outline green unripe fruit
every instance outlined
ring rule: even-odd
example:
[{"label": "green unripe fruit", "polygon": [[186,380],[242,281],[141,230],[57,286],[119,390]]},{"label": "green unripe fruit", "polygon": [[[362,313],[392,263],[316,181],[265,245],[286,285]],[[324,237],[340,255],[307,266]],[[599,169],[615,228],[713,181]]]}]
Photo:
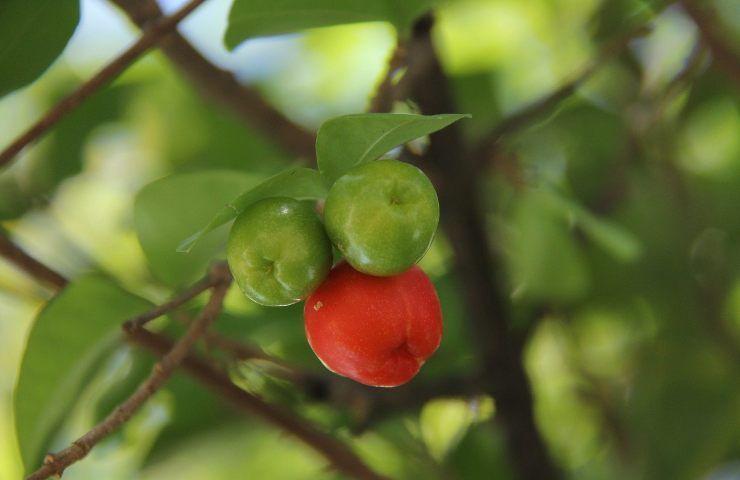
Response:
[{"label": "green unripe fruit", "polygon": [[328,274],[332,264],[332,248],[320,219],[312,207],[290,198],[277,197],[262,200],[250,206],[236,218],[230,233],[227,250],[227,260],[234,279],[247,297],[259,304],[270,306],[281,306],[293,304],[305,298],[317,288]]},{"label": "green unripe fruit", "polygon": [[439,206],[436,192],[431,182],[421,170],[409,164],[394,160],[378,160],[357,166],[336,181],[330,190],[325,203],[324,218],[327,231],[331,240],[355,269],[368,274],[379,276],[389,276],[403,272],[417,262],[426,253],[433,239],[439,220]]}]

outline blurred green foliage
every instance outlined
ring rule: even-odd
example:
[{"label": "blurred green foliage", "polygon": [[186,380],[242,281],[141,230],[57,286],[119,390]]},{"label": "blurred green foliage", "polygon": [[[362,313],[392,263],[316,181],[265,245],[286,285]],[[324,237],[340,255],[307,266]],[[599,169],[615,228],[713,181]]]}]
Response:
[{"label": "blurred green foliage", "polygon": [[[434,36],[461,112],[474,115],[460,125],[469,141],[478,141],[502,119],[571,79],[612,39],[648,22],[649,31],[611,58],[570,97],[501,141],[491,167],[480,171],[492,248],[505,259],[501,272],[519,329],[532,329],[524,360],[534,389],[537,422],[557,463],[571,479],[683,479],[736,478],[740,473],[740,109],[740,89],[699,45],[694,24],[680,7],[642,0],[452,0],[438,3]],[[0,478],[21,477],[21,452],[31,465],[44,450],[64,446],[121,401],[149,371],[152,359],[141,352],[112,348],[97,370],[83,369],[100,336],[108,338],[122,318],[166,297],[198,276],[209,259],[223,254],[223,235],[210,236],[189,255],[174,251],[181,240],[202,227],[243,189],[292,165],[293,160],[227,111],[210,104],[160,53],[151,53],[62,122],[48,138],[24,152],[13,166],[0,172],[0,221],[19,244],[75,281],[65,295],[49,303],[49,294],[4,261],[0,265]],[[312,450],[255,418],[239,416],[188,378],[177,374],[141,413],[64,476],[73,479],[338,478]],[[220,45],[230,1],[211,0],[186,23],[186,36],[260,90],[289,117],[312,129],[328,117],[362,111],[382,71],[395,34],[389,26],[375,23],[319,28],[281,38],[250,40],[229,53]],[[308,401],[253,363],[232,371],[237,383],[314,421],[353,447],[373,468],[394,478],[513,478],[494,399],[438,399],[417,410],[396,413],[357,433],[354,414]],[[0,149],[105,60],[93,53],[104,44],[97,23],[130,29],[120,13],[103,0],[85,0],[74,43],[36,83],[0,98]],[[266,352],[316,372],[324,371],[305,342],[300,306],[278,309],[259,307],[232,290],[215,328],[228,337],[255,343]],[[425,366],[416,382],[467,377],[478,365],[463,305],[464,283],[452,273],[451,250],[441,233],[422,264],[435,281],[444,311],[445,335],[439,351]],[[71,32],[68,13],[34,25],[55,41],[23,33],[1,6],[0,33],[0,93],[23,86],[45,70]],[[232,34],[231,47],[246,36],[334,24],[335,20],[281,16],[278,1],[263,4],[277,23]],[[740,23],[732,0],[707,0],[721,14],[721,31],[731,46],[740,44]],[[17,445],[12,422],[22,431],[38,423],[49,445]],[[381,19],[389,1],[351,3],[362,19]],[[11,400],[15,393],[43,386],[13,419]],[[20,361],[25,347],[43,374],[26,375]],[[182,327],[174,316],[156,324],[169,333],[181,333]],[[7,49],[18,38],[28,59]],[[116,37],[105,48],[122,49],[127,40]],[[43,422],[42,410],[65,423]],[[193,313],[204,299],[196,298],[185,311]],[[66,395],[49,393],[68,381]],[[54,7],[76,7],[76,2],[59,2]]]},{"label": "blurred green foliage", "polygon": [[0,79],[0,96],[24,86],[39,77],[60,54],[73,32],[79,20],[79,2],[75,0],[41,0],[28,4],[22,0],[6,0],[0,6],[0,69],[3,73]]}]

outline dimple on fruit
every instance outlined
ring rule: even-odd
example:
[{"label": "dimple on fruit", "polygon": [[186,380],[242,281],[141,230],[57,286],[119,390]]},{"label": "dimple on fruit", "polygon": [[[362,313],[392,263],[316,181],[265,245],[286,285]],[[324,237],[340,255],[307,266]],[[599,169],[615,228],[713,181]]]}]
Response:
[{"label": "dimple on fruit", "polygon": [[332,262],[331,245],[318,215],[310,205],[290,198],[276,197],[262,200],[250,206],[237,217],[231,230],[227,248],[227,260],[234,279],[245,295],[257,303],[269,306],[283,306],[293,304],[305,298],[320,285],[330,270]]},{"label": "dimple on fruit", "polygon": [[427,251],[433,239],[439,220],[439,205],[435,189],[424,173],[413,165],[394,160],[376,160],[353,168],[335,182],[328,194],[324,210],[324,219],[327,232],[331,240],[355,269],[372,275],[387,276],[401,273],[417,262]]},{"label": "dimple on fruit", "polygon": [[443,331],[441,308],[433,285],[427,275],[416,265],[397,275],[385,277],[372,276],[360,272],[343,262],[334,268],[324,282],[306,301],[304,309],[305,329],[309,344],[322,363],[331,371],[370,386],[392,387],[406,383],[417,374],[423,363],[438,349]]}]

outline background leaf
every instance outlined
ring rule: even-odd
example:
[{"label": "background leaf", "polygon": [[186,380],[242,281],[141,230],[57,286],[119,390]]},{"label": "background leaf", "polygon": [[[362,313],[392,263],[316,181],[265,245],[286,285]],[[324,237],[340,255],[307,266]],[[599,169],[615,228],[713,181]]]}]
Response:
[{"label": "background leaf", "polygon": [[329,185],[354,166],[376,159],[395,147],[415,139],[439,130],[469,115],[463,114],[445,114],[428,116],[408,114],[356,114],[338,117],[325,122],[318,131],[316,146],[317,162],[320,170]]},{"label": "background leaf", "polygon": [[426,403],[421,410],[419,420],[421,437],[430,453],[437,461],[442,462],[450,450],[456,447],[465,435],[471,425],[477,422],[487,420],[492,416],[494,409],[493,401],[488,397],[480,397],[475,399],[441,398],[432,400]]},{"label": "background leaf", "polygon": [[0,74],[0,96],[30,83],[43,73],[47,68],[61,53],[75,29],[79,19],[79,0],[35,0],[31,2],[23,0],[3,0],[0,4]]},{"label": "background leaf", "polygon": [[241,192],[258,183],[257,177],[240,172],[221,170],[173,175],[149,184],[140,191],[135,200],[134,209],[135,226],[138,237],[153,273],[167,284],[173,286],[186,284],[203,274],[207,266],[223,248],[228,231],[224,230],[202,242],[187,255],[176,252],[179,242],[211,219],[216,212]]},{"label": "background leaf", "polygon": [[[318,199],[325,197],[327,192],[322,179],[318,171],[308,168],[300,167],[286,170],[268,179],[251,189],[243,193],[231,201],[221,203],[226,205],[206,226],[185,240],[176,248],[180,252],[190,252],[203,236],[235,218],[249,206],[259,200],[272,197],[283,196],[294,198],[299,200]],[[192,232],[196,228],[191,228],[188,233]],[[186,232],[179,239],[185,238]],[[199,224],[203,225],[205,221]]]},{"label": "background leaf", "polygon": [[540,192],[546,196],[552,207],[560,211],[564,219],[577,225],[589,239],[619,260],[627,262],[637,259],[641,253],[641,244],[634,234],[622,228],[618,224],[604,220],[594,215],[576,202],[554,192]]},{"label": "background leaf", "polygon": [[151,306],[148,302],[123,290],[111,281],[101,276],[86,276],[72,283],[40,312],[35,321],[28,339],[14,396],[14,405],[16,430],[21,453],[25,467],[29,469],[38,465],[51,437],[72,405],[101,356],[108,352],[110,344],[119,335],[121,322]]},{"label": "background leaf", "polygon": [[545,192],[533,190],[524,195],[517,206],[514,218],[515,232],[510,240],[510,250],[509,263],[516,293],[532,299],[567,302],[581,298],[587,291],[590,284],[589,272],[582,252],[577,247],[574,236],[569,230],[568,224],[562,213],[551,205],[549,195]]},{"label": "background leaf", "polygon": [[230,11],[228,25],[225,35],[225,44],[231,50],[244,40],[253,37],[289,33],[311,28],[362,22],[387,21],[401,28],[408,26],[413,20],[440,1],[438,0],[377,0],[373,1],[363,0],[313,0],[309,2],[302,0],[235,0]]}]

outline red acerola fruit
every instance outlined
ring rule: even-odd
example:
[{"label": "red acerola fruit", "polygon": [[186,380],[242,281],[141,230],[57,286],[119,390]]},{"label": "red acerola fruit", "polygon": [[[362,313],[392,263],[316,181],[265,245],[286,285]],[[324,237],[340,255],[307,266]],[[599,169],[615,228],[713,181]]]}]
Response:
[{"label": "red acerola fruit", "polygon": [[370,386],[392,387],[406,383],[417,374],[420,368],[439,346],[443,329],[440,305],[434,286],[424,272],[417,265],[397,275],[386,277],[371,276],[357,271],[344,262],[334,268],[316,291],[307,298],[304,309],[305,328],[308,341],[315,354],[329,370]]}]

